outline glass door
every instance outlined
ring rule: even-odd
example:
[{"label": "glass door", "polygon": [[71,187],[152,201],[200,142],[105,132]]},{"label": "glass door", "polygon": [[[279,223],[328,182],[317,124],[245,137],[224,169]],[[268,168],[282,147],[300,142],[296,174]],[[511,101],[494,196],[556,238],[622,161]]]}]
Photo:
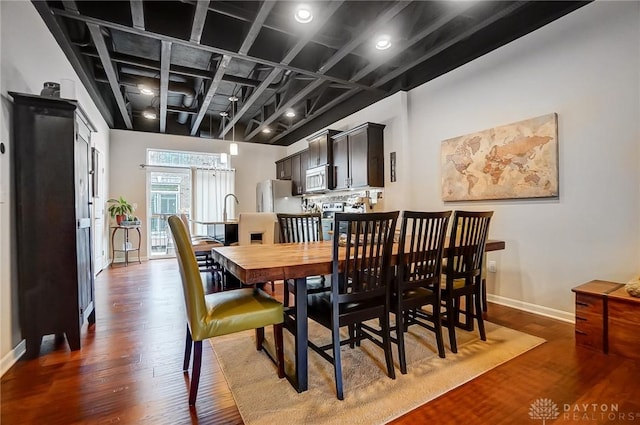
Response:
[{"label": "glass door", "polygon": [[148,187],[148,196],[147,217],[149,217],[148,250],[150,259],[171,257],[175,255],[173,243],[168,226],[167,220],[170,215],[178,215],[188,210],[191,203],[191,178],[189,169],[173,169],[157,167],[147,173]]}]

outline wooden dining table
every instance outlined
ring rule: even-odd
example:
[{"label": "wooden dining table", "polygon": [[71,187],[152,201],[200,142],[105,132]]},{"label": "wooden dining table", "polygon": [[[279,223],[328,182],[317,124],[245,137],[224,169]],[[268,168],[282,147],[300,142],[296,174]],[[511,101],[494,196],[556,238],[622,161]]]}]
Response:
[{"label": "wooden dining table", "polygon": [[[307,312],[307,291],[306,278],[311,276],[328,275],[332,273],[332,241],[318,242],[269,244],[259,244],[219,247],[212,248],[212,256],[214,261],[220,263],[222,267],[235,276],[245,285],[254,285],[270,281],[291,279],[295,280],[295,328],[290,330],[294,333],[295,341],[295,376],[286,376],[299,393],[308,390],[308,360],[307,351],[308,335]],[[499,240],[487,240],[486,251],[495,251],[505,249],[505,241]],[[393,265],[397,258],[397,244],[395,244],[391,261]]]}]

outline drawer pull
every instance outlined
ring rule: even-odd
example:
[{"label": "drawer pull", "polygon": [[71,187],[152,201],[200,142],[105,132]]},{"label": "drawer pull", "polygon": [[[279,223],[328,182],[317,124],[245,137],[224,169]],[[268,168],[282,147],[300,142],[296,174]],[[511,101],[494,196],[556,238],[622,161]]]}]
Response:
[{"label": "drawer pull", "polygon": [[587,333],[583,331],[577,329],[574,331],[578,334],[585,335],[587,335]]},{"label": "drawer pull", "polygon": [[588,321],[587,320],[587,319],[582,317],[576,316],[576,318],[575,316],[576,320]]},{"label": "drawer pull", "polygon": [[584,302],[576,301],[576,305],[588,307],[589,305],[589,304]]}]

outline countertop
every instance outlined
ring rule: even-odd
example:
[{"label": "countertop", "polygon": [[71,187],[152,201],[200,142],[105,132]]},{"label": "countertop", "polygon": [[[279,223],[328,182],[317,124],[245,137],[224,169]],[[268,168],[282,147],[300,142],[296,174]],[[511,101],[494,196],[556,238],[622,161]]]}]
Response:
[{"label": "countertop", "polygon": [[229,225],[238,224],[238,220],[217,221],[207,221],[189,220],[191,221],[198,224],[205,225],[221,225],[219,224]]}]

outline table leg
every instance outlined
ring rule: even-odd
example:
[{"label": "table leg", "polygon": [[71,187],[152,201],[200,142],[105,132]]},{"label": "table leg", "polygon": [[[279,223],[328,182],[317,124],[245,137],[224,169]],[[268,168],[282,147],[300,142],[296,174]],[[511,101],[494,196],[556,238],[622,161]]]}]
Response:
[{"label": "table leg", "polygon": [[140,265],[141,263],[140,256],[141,238],[141,234],[140,229],[138,226],[136,229],[138,233],[138,248],[137,252],[138,256],[138,261]]},{"label": "table leg", "polygon": [[125,251],[125,267],[128,266],[128,244],[129,240],[128,233],[129,229],[127,228],[125,228],[125,247],[124,245]]},{"label": "table leg", "polygon": [[117,229],[115,227],[112,232],[111,238],[112,254],[112,261],[111,265],[113,268],[113,265],[115,261],[115,252],[114,237]]},{"label": "table leg", "polygon": [[295,281],[296,288],[295,299],[296,331],[295,338],[295,356],[296,370],[297,392],[303,392],[308,389],[308,352],[307,348],[308,340],[307,298],[307,291],[306,278],[297,278]]}]

